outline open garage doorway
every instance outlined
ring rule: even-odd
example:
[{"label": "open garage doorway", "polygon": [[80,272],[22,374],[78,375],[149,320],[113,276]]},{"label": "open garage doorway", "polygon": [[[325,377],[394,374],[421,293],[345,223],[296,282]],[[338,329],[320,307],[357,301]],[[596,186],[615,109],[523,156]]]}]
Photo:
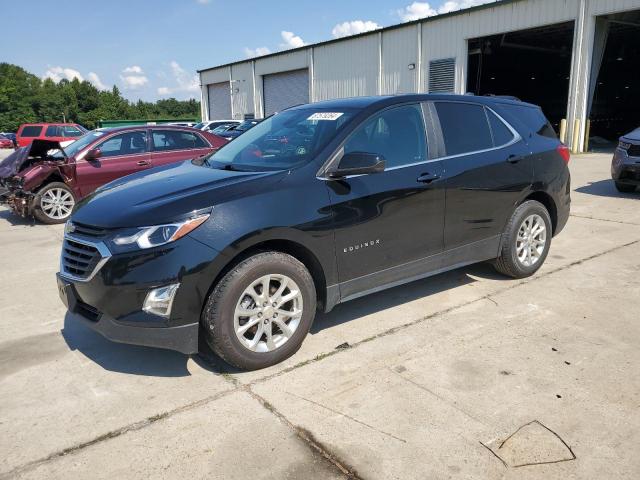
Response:
[{"label": "open garage doorway", "polygon": [[592,63],[588,110],[588,117],[590,121],[589,147],[593,150],[601,150],[615,147],[620,136],[640,127],[640,11],[631,11],[597,18]]},{"label": "open garage doorway", "polygon": [[524,101],[540,105],[558,133],[560,121],[566,117],[568,100],[574,31],[574,21],[559,24],[473,39],[468,42],[468,62],[467,91],[480,95],[488,94],[514,96]]}]

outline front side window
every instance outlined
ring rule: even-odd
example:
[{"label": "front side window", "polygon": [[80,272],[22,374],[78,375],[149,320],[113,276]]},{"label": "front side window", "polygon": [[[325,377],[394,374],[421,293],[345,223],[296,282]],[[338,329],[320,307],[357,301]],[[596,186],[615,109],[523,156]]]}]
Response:
[{"label": "front side window", "polygon": [[309,107],[284,111],[261,122],[221,148],[218,152],[207,158],[205,164],[213,168],[224,168],[234,170],[260,171],[283,170],[299,167],[308,163],[336,136],[353,117],[357,111],[350,109],[342,109],[330,111]]},{"label": "front side window", "polygon": [[163,151],[182,150],[202,148],[207,148],[208,146],[200,136],[194,133],[177,130],[157,130],[152,133],[153,143],[153,150],[162,152]]},{"label": "front side window", "polygon": [[97,146],[102,152],[102,157],[110,157],[145,153],[147,149],[147,139],[146,132],[142,131],[136,131],[113,136]]},{"label": "front side window", "polygon": [[42,130],[42,126],[25,126],[22,131],[20,135],[22,137],[37,137],[41,134]]},{"label": "front side window", "polygon": [[484,107],[480,105],[463,103],[447,102],[435,102],[435,104],[441,127],[447,156],[457,155],[481,151],[493,148],[493,139]]},{"label": "front side window", "polygon": [[398,167],[417,163],[427,160],[427,144],[421,106],[416,104],[392,108],[384,111],[367,120],[354,131],[345,145],[345,153],[361,152],[382,155],[386,163],[386,168]]},{"label": "front side window", "polygon": [[82,133],[78,128],[71,126],[65,126],[61,127],[62,131],[62,135],[60,136],[67,137],[79,137],[83,135],[83,131]]}]

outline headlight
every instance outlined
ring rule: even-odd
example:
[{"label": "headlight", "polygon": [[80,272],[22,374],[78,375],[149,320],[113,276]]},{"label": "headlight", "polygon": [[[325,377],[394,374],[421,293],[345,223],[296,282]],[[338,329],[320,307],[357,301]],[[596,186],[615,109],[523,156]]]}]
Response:
[{"label": "headlight", "polygon": [[164,245],[175,241],[183,237],[204,223],[209,218],[210,214],[206,214],[186,220],[182,222],[169,224],[137,228],[135,232],[128,232],[117,236],[112,239],[113,244],[117,246],[119,250],[130,250],[126,247],[137,245],[141,250]]},{"label": "headlight", "polygon": [[621,141],[619,143],[619,148],[623,150],[627,150],[632,146],[630,145],[632,144]]}]

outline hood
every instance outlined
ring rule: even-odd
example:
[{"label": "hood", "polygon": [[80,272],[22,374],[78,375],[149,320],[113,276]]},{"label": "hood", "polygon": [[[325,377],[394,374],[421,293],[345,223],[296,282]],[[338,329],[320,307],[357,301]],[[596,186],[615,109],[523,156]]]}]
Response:
[{"label": "hood", "polygon": [[18,149],[3,160],[0,164],[0,178],[8,178],[18,173],[26,167],[39,161],[44,161],[47,157],[48,150],[61,150],[60,143],[55,141],[39,140],[35,140],[29,145]]},{"label": "hood", "polygon": [[243,194],[262,190],[272,182],[277,182],[286,175],[282,172],[239,172],[214,169],[194,164],[190,161],[186,161],[136,173],[107,184],[80,202],[72,216],[73,221],[105,228],[137,227],[162,224],[183,218],[193,212],[209,208]]},{"label": "hood", "polygon": [[640,142],[640,128],[638,128],[633,131],[623,136],[622,138],[627,140]]}]

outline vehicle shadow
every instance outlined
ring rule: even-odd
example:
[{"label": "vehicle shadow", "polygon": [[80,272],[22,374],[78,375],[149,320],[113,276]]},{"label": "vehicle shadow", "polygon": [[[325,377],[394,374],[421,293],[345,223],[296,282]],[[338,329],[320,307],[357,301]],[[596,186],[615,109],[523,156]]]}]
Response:
[{"label": "vehicle shadow", "polygon": [[61,333],[70,350],[77,350],[91,360],[105,369],[114,372],[136,375],[164,377],[179,377],[191,375],[186,366],[189,356],[177,352],[155,348],[121,344],[109,341],[80,322],[75,319],[73,314],[67,313],[64,320],[64,326]]},{"label": "vehicle shadow", "polygon": [[[189,356],[167,350],[114,343],[108,340],[76,320],[73,314],[67,313],[62,332],[63,337],[70,348],[78,351],[107,370],[127,374],[167,377],[175,377],[191,375],[186,366],[190,357],[202,368],[216,374],[235,374],[244,372],[228,364],[213,353],[201,337],[200,342],[200,354]],[[391,309],[412,301],[476,282],[476,277],[493,280],[506,281],[511,280],[499,274],[487,263],[481,263],[413,282],[339,305],[329,314],[318,313],[310,331],[312,335],[374,313]]]},{"label": "vehicle shadow", "polygon": [[637,192],[637,188],[635,193],[621,193],[616,188],[613,180],[607,179],[609,180],[602,180],[594,182],[589,182],[589,184],[575,189],[576,192],[598,196],[624,198],[640,198]]},{"label": "vehicle shadow", "polygon": [[13,226],[28,226],[33,227],[39,225],[34,218],[24,218],[14,213],[8,208],[0,208],[0,219],[3,219]]}]

